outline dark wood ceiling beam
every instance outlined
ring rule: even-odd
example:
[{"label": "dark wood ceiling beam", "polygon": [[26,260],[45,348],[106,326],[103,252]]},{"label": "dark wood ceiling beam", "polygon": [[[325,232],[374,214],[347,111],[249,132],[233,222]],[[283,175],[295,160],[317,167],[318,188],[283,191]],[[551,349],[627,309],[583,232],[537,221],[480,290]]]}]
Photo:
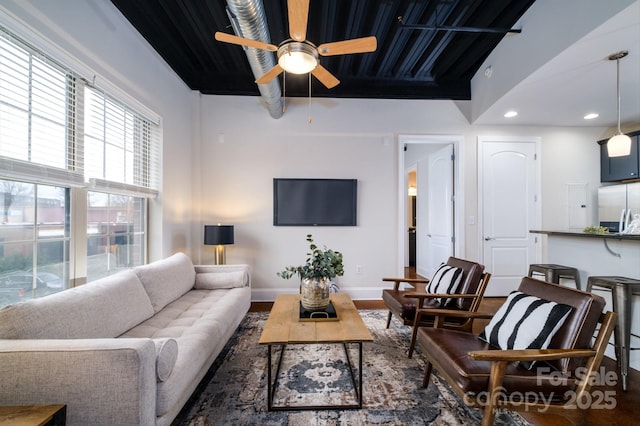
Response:
[{"label": "dark wood ceiling beam", "polygon": [[[136,29],[156,50],[165,61],[177,74],[181,76],[189,72],[191,58],[183,51],[182,46],[179,41],[172,37],[173,32],[173,24],[165,14],[155,12],[150,14],[145,3],[131,2],[127,0],[112,0],[112,2],[120,11],[132,24]],[[189,81],[184,81],[191,89],[198,89]],[[158,40],[164,40],[164,45],[159,45]]]},{"label": "dark wood ceiling beam", "polygon": [[[420,76],[429,75],[433,78],[438,78],[441,74],[436,73],[434,69],[434,64],[446,50],[451,54],[456,55],[457,49],[454,43],[455,37],[454,33],[430,32],[433,36],[426,48],[421,57],[416,63],[421,64],[412,70],[412,76],[416,77]],[[432,24],[441,19],[454,25],[460,25],[464,23],[464,18],[469,12],[470,6],[467,2],[463,3],[459,2],[451,3],[449,8],[434,13],[431,22]],[[459,73],[453,72],[449,68],[446,72],[449,78],[455,79],[460,77]]]},{"label": "dark wood ceiling beam", "polygon": [[217,41],[213,35],[216,31],[220,31],[230,34],[234,34],[233,30],[226,11],[226,2],[221,3],[206,2],[209,8],[207,14],[213,19],[213,24],[206,35],[211,37],[209,43],[214,53],[211,59],[213,61],[212,68],[204,71],[211,71],[228,72],[241,68],[250,73],[250,68],[244,50],[238,46],[232,46],[228,44]]},{"label": "dark wood ceiling beam", "polygon": [[[369,22],[369,18],[365,19],[346,19],[346,27],[343,39],[349,39],[371,35],[372,34],[364,29],[364,22]],[[366,0],[355,0],[350,3],[348,17],[365,17],[367,13],[368,5]],[[347,72],[350,74],[354,72],[354,64],[359,64],[362,55],[346,55],[340,63],[340,67],[337,71],[343,73]]]},{"label": "dark wood ceiling beam", "polygon": [[[385,47],[385,54],[380,63],[378,75],[385,76],[397,76],[397,72],[395,68],[406,46],[413,44],[414,37],[408,32],[398,31],[397,25],[394,21],[394,35],[391,41]],[[407,19],[414,19],[414,13],[416,20],[419,15],[420,11],[414,2],[410,2],[405,9],[402,10],[400,14],[409,18]]]},{"label": "dark wood ceiling beam", "polygon": [[[206,2],[201,3],[193,2],[181,3],[181,9],[187,19],[196,31],[195,35],[187,37],[193,40],[194,53],[200,56],[200,62],[203,68],[208,68],[221,61],[220,55],[214,45],[217,41],[214,38],[214,34],[217,29],[217,23],[215,19],[217,15],[226,16],[224,8],[217,4],[217,11]],[[232,33],[230,27],[228,32]]]},{"label": "dark wood ceiling beam", "polygon": [[376,36],[377,40],[377,50],[364,56],[360,62],[359,66],[355,71],[354,75],[379,76],[379,63],[385,55],[380,52],[386,52],[386,48],[393,23],[388,17],[393,15],[393,7],[387,2],[379,4],[373,16],[370,33]]},{"label": "dark wood ceiling beam", "polygon": [[171,30],[178,39],[177,42],[180,44],[183,54],[189,56],[192,63],[197,67],[205,68],[202,59],[203,55],[197,50],[200,43],[197,37],[198,32],[194,30],[194,22],[181,6],[180,2],[176,2],[172,0],[161,0],[156,3],[156,7],[159,7],[164,13],[171,25]]}]

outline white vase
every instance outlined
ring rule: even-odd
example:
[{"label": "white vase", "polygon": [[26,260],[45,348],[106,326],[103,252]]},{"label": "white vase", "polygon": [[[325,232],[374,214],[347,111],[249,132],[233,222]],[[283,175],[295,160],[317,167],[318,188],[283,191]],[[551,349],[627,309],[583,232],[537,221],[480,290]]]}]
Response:
[{"label": "white vase", "polygon": [[330,295],[330,280],[327,278],[322,279],[318,278],[316,279],[302,279],[300,286],[301,302],[304,309],[311,311],[320,311],[324,310],[329,306],[330,300],[329,293]]}]

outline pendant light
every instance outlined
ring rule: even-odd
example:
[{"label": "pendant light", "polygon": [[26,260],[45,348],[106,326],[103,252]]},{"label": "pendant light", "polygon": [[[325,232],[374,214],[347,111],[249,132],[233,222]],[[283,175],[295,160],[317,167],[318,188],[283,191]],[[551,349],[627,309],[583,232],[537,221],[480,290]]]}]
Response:
[{"label": "pendant light", "polygon": [[607,143],[607,151],[609,157],[617,157],[630,155],[631,149],[631,138],[621,132],[620,121],[620,71],[619,64],[620,60],[628,55],[628,51],[622,51],[617,53],[613,54],[608,57],[609,60],[615,60],[617,68],[617,134],[610,138]]}]

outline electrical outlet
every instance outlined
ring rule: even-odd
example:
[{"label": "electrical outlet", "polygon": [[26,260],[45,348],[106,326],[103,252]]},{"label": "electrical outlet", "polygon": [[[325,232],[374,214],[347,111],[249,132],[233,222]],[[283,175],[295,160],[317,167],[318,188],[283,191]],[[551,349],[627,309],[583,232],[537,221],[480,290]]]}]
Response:
[{"label": "electrical outlet", "polygon": [[363,269],[362,265],[356,265],[355,270],[356,274],[362,274]]}]

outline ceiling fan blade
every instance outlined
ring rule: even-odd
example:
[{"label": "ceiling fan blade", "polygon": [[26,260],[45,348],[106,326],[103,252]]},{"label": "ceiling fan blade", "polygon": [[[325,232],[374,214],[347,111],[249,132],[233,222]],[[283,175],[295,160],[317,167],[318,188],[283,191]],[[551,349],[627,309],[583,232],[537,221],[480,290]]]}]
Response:
[{"label": "ceiling fan blade", "polygon": [[326,87],[330,89],[338,85],[341,82],[325,68],[319,64],[318,64],[315,69],[310,72]]},{"label": "ceiling fan blade", "polygon": [[256,80],[255,82],[259,84],[265,84],[270,82],[271,81],[276,77],[283,72],[283,69],[280,65],[276,64],[276,65]]},{"label": "ceiling fan blade", "polygon": [[319,54],[323,56],[327,56],[348,54],[372,52],[376,50],[377,46],[377,40],[375,36],[366,37],[335,42],[320,44],[317,49]]},{"label": "ceiling fan blade", "polygon": [[269,51],[277,51],[277,46],[270,44],[262,42],[244,38],[229,34],[221,32],[215,32],[215,39],[219,41],[249,47],[261,49]]},{"label": "ceiling fan blade", "polygon": [[296,41],[304,41],[306,38],[307,23],[308,19],[309,5],[309,0],[288,0],[287,9],[288,7],[289,27],[290,37]]}]

